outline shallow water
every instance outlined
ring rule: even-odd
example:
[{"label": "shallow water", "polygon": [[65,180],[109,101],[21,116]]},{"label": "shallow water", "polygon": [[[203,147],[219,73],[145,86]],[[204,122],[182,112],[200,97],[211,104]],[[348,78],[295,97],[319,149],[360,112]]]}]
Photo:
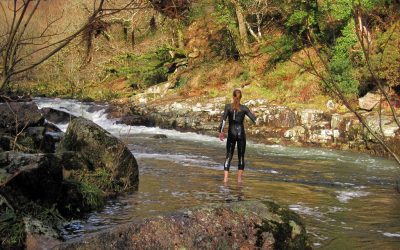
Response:
[{"label": "shallow water", "polygon": [[[123,125],[116,125],[114,120],[107,119],[104,111],[105,105],[85,104],[74,101],[51,99],[37,99],[38,106],[58,108],[92,120],[126,142],[139,163],[140,179],[139,190],[132,194],[110,201],[104,209],[90,214],[83,220],[70,223],[64,230],[65,240],[78,237],[136,219],[150,217],[183,208],[211,203],[230,202],[242,200],[259,200],[270,199],[299,213],[306,222],[308,232],[315,248],[332,249],[400,249],[400,195],[394,191],[394,185],[399,176],[399,168],[394,161],[373,157],[368,155],[321,149],[269,146],[248,142],[246,152],[246,166],[243,185],[237,185],[235,178],[237,160],[233,159],[229,185],[222,185],[225,144],[216,138],[192,133],[184,133],[156,128],[134,127]],[[165,134],[169,137],[165,139],[155,139],[151,137],[156,134]]]}]

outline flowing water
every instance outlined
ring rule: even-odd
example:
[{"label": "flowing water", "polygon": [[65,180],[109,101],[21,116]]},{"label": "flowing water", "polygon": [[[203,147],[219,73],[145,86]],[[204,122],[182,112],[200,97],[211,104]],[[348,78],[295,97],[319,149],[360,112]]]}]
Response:
[{"label": "flowing water", "polygon": [[[270,199],[300,214],[305,220],[307,229],[315,248],[328,249],[400,249],[400,195],[393,189],[400,176],[399,166],[393,161],[361,154],[324,149],[269,146],[248,142],[246,152],[246,166],[243,185],[237,185],[235,178],[237,160],[233,159],[229,185],[222,185],[225,144],[216,138],[192,133],[183,133],[172,130],[115,124],[116,120],[107,119],[105,112],[106,106],[69,100],[49,99],[37,99],[38,107],[50,107],[86,117],[92,120],[127,143],[138,162],[140,174],[140,182],[138,192],[110,201],[104,209],[90,214],[83,220],[72,222],[65,227],[64,234],[65,240],[78,237],[136,219],[146,218],[188,207],[211,203],[232,202],[243,200],[261,200]],[[157,134],[167,134],[167,139],[151,138]],[[67,125],[59,125],[64,131]]]}]

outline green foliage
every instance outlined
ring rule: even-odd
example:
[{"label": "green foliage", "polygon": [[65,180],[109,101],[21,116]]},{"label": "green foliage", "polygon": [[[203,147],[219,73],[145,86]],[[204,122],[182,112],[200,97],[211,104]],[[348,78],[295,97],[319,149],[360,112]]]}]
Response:
[{"label": "green foliage", "polygon": [[286,35],[282,35],[282,36],[274,39],[275,38],[271,38],[269,39],[273,39],[271,43],[270,45],[264,48],[263,47],[263,52],[266,53],[270,54],[270,60],[271,66],[275,65],[279,62],[285,61],[289,59],[295,51],[299,49],[299,45],[300,45],[297,41],[293,36]]},{"label": "green foliage", "polygon": [[169,46],[161,46],[156,51],[146,54],[141,55],[127,54],[113,58],[105,69],[105,72],[114,76],[126,78],[131,86],[135,88],[144,88],[166,81],[168,78],[168,68],[167,64],[172,63],[177,58],[185,56],[183,52]]},{"label": "green foliage", "polygon": [[175,83],[175,88],[179,89],[180,88],[184,87],[187,83],[189,79],[187,78],[189,77],[182,76],[178,78],[176,84]]},{"label": "green foliage", "polygon": [[239,49],[237,46],[240,40],[238,25],[236,21],[236,15],[233,6],[230,1],[222,0],[216,0],[215,2],[216,10],[213,14],[213,18],[217,21],[216,22],[224,26],[224,29],[219,31],[219,38],[215,41],[210,41],[212,50],[215,55],[221,56],[225,58],[239,59]]},{"label": "green foliage", "polygon": [[193,22],[203,16],[204,16],[205,12],[205,6],[202,4],[196,4],[194,3],[190,9],[187,15],[186,14],[184,18],[182,21],[183,25],[188,26]]},{"label": "green foliage", "polygon": [[95,185],[91,183],[84,181],[82,181],[80,187],[80,192],[82,193],[84,200],[83,199],[84,204],[83,205],[91,209],[95,209],[100,207],[104,205],[104,196],[102,191]]},{"label": "green foliage", "polygon": [[348,0],[329,0],[320,2],[312,1],[303,1],[299,3],[294,3],[288,4],[293,7],[291,13],[285,24],[287,29],[286,34],[299,38],[304,38],[306,32],[313,35],[313,39],[319,40],[319,42],[326,44],[331,44],[335,43],[335,38],[340,37],[340,33],[343,29],[353,17],[353,5],[365,11],[371,10],[387,1],[385,0],[362,0],[358,1]]},{"label": "green foliage", "polygon": [[224,25],[229,31],[234,33],[238,35],[239,32],[238,29],[236,21],[236,16],[235,11],[230,1],[222,0],[216,0],[215,3],[216,8],[216,12],[213,15],[217,23]]},{"label": "green foliage", "polygon": [[295,11],[289,18],[285,24],[287,27],[298,26],[303,25],[304,24],[306,20],[305,20],[308,16],[308,12],[307,12],[303,10],[298,10],[300,11]]},{"label": "green foliage", "polygon": [[123,188],[122,184],[115,181],[109,169],[103,168],[97,168],[93,171],[85,170],[76,170],[72,171],[69,178],[80,184],[79,185],[79,191],[83,197],[83,206],[90,209],[95,209],[100,207],[104,205],[105,200],[107,196],[113,193],[120,192]]},{"label": "green foliage", "polygon": [[337,83],[342,91],[346,94],[356,94],[358,91],[359,83],[354,77],[354,70],[353,63],[351,57],[356,55],[351,53],[352,48],[356,45],[357,41],[354,25],[355,25],[352,19],[342,31],[342,36],[336,40],[336,43],[332,50],[332,57],[328,65],[331,73],[329,81]]},{"label": "green foliage", "polygon": [[352,12],[353,6],[352,0],[337,0],[335,1],[330,0],[326,1],[322,1],[320,7],[319,5],[319,10],[320,16],[328,17],[334,20],[340,20],[347,21],[350,17]]},{"label": "green foliage", "polygon": [[246,81],[250,80],[251,76],[251,72],[248,70],[244,70],[239,77],[239,80],[242,81]]}]

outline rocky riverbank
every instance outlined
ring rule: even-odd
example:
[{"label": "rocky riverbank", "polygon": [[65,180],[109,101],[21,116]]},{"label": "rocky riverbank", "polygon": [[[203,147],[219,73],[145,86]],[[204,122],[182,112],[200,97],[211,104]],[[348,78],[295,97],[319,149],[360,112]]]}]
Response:
[{"label": "rocky riverbank", "polygon": [[[50,110],[40,110],[35,103],[31,102],[0,103],[0,249],[18,249],[26,247],[26,239],[31,239],[43,235],[47,240],[58,236],[59,226],[67,220],[102,206],[108,197],[125,192],[135,190],[138,185],[138,166],[133,155],[121,141],[94,123],[83,118],[76,118],[64,113]],[[65,134],[45,118],[52,120],[53,116],[66,119],[70,124]]]},{"label": "rocky riverbank", "polygon": [[[257,142],[267,144],[276,144],[292,146],[311,146],[364,152],[374,155],[388,157],[389,156],[366,129],[362,125],[354,114],[349,112],[337,112],[332,102],[332,107],[328,112],[321,109],[295,109],[284,106],[272,104],[263,98],[244,102],[257,116],[256,124],[247,123],[247,134],[250,139]],[[131,125],[158,126],[162,128],[175,129],[183,131],[192,131],[216,136],[224,105],[226,101],[225,96],[208,100],[194,99],[178,99],[166,102],[149,101],[145,98],[137,98],[128,110],[125,105],[122,112],[110,112],[111,116],[119,116],[124,113],[119,122]],[[400,154],[400,131],[392,116],[385,113],[381,113],[381,122],[379,122],[379,115],[378,111],[359,110],[361,114],[374,131],[384,134],[387,142]]]}]

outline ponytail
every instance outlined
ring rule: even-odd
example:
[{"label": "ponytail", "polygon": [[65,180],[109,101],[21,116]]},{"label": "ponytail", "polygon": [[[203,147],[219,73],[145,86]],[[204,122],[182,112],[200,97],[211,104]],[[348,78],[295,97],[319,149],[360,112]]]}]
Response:
[{"label": "ponytail", "polygon": [[239,89],[235,89],[233,92],[233,98],[232,109],[236,111],[240,111],[240,102],[242,95],[241,91]]}]

